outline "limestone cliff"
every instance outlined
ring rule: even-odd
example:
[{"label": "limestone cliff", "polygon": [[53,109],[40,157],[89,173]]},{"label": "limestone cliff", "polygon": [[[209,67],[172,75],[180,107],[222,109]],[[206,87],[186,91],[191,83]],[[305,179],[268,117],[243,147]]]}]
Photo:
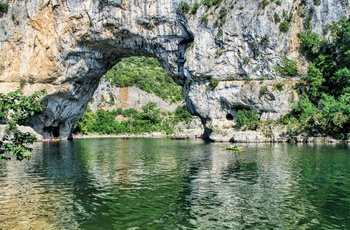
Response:
[{"label": "limestone cliff", "polygon": [[103,80],[102,79],[92,98],[89,104],[90,108],[94,111],[98,109],[110,110],[114,110],[118,108],[128,109],[131,108],[141,111],[143,106],[153,101],[161,111],[168,112],[174,112],[177,107],[183,105],[184,102],[171,103],[164,100],[154,94],[146,92],[136,87],[119,87],[111,86],[111,84]]},{"label": "limestone cliff", "polygon": [[[22,86],[26,94],[42,88],[47,88],[48,94],[43,100],[43,113],[31,120],[32,127],[46,138],[56,132],[62,138],[68,137],[74,123],[78,121],[98,85],[101,76],[122,58],[133,55],[155,56],[174,80],[185,86],[186,101],[190,111],[200,117],[206,129],[207,136],[213,140],[220,139],[227,140],[232,138],[232,126],[229,132],[221,132],[234,121],[236,110],[240,108],[255,109],[260,113],[262,119],[275,118],[288,112],[292,101],[298,100],[289,83],[282,92],[273,91],[273,83],[257,81],[244,82],[244,80],[264,79],[284,81],[276,72],[274,67],[282,62],[284,56],[299,61],[299,73],[305,71],[306,64],[298,52],[298,33],[309,24],[314,31],[324,32],[325,26],[333,21],[349,15],[349,2],[342,0],[322,0],[316,6],[314,0],[257,1],[253,0],[223,0],[220,5],[208,8],[202,4],[195,13],[182,14],[178,10],[180,0],[140,0],[136,1],[116,0],[89,0],[85,1],[65,0],[40,0],[6,1],[9,7],[5,12],[1,12],[0,23],[0,86],[3,93]],[[281,32],[280,23],[276,21],[276,13],[282,21],[287,20],[289,28],[286,32]],[[269,90],[268,96],[260,97],[258,92],[263,83]],[[220,79],[218,86],[209,90],[210,79]],[[234,120],[226,122],[228,113]],[[192,5],[195,1],[184,1]]]}]

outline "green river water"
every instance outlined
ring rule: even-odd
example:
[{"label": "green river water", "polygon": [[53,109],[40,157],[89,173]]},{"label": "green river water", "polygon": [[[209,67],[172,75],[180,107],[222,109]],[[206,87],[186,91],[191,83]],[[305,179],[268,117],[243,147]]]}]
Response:
[{"label": "green river water", "polygon": [[36,143],[32,159],[28,161],[0,161],[0,229],[350,229],[350,149],[348,144],[315,145],[305,144],[244,144],[244,152],[236,152],[224,149],[226,143],[206,143],[201,140],[139,139],[114,139],[85,139],[55,143]]}]

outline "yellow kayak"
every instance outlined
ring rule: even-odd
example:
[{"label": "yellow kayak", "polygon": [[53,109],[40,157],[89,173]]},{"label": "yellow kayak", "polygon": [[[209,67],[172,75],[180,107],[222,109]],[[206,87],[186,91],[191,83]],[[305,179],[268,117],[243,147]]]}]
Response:
[{"label": "yellow kayak", "polygon": [[229,150],[239,151],[243,151],[243,147],[236,147],[226,146],[226,149]]}]

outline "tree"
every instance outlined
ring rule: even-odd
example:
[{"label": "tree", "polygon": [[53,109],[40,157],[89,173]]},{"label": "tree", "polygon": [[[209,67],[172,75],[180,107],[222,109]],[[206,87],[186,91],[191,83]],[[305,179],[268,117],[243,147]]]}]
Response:
[{"label": "tree", "polygon": [[237,126],[241,128],[242,127],[246,127],[249,129],[255,130],[257,127],[259,123],[259,116],[257,111],[253,110],[242,109],[237,111]]},{"label": "tree", "polygon": [[307,83],[308,83],[309,89],[309,94],[312,98],[316,98],[319,94],[319,90],[325,80],[321,71],[312,63],[311,63],[308,69],[308,73],[307,74],[304,78]]},{"label": "tree", "polygon": [[317,130],[324,134],[330,134],[342,138],[346,138],[350,131],[350,60],[350,19],[342,19],[328,26],[331,32],[328,38],[309,31],[300,34],[301,44],[301,51],[310,62],[309,70],[304,79],[308,85],[308,91],[300,99],[298,104],[294,109],[292,114],[299,122],[299,131],[313,131]]},{"label": "tree", "polygon": [[0,155],[1,159],[11,159],[11,154],[18,160],[29,159],[31,156],[29,152],[33,150],[28,145],[33,143],[36,139],[35,135],[28,132],[22,132],[19,130],[17,125],[25,125],[29,118],[42,110],[41,104],[38,99],[45,94],[45,91],[40,91],[33,94],[29,96],[24,96],[20,89],[5,95],[0,92],[0,124],[6,124],[6,126],[4,134],[0,141]]}]

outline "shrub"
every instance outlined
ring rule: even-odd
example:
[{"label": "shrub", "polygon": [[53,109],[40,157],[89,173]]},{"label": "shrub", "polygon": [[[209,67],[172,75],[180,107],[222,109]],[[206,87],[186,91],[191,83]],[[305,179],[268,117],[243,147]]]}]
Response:
[{"label": "shrub", "polygon": [[[86,111],[80,121],[76,124],[74,132],[79,132],[83,134],[93,133],[104,134],[126,134],[135,133],[137,134],[146,132],[146,133],[158,131],[163,131],[170,135],[173,131],[174,125],[181,121],[188,123],[193,119],[192,115],[187,111],[186,106],[179,106],[173,113],[165,114],[161,112],[154,102],[151,102],[142,107],[142,111],[138,111],[132,108],[123,110],[121,107],[113,111],[97,110],[95,114],[90,108]],[[114,118],[119,115],[123,115],[124,119],[123,121],[119,122]]]},{"label": "shrub", "polygon": [[308,84],[308,91],[309,95],[313,98],[316,98],[319,94],[319,89],[322,85],[325,80],[322,73],[312,62],[308,68],[308,72],[303,78]]},{"label": "shrub", "polygon": [[175,111],[174,114],[174,123],[179,123],[180,121],[184,122],[188,124],[189,123],[193,120],[193,116],[190,114],[185,105],[183,106],[178,106]]},{"label": "shrub", "polygon": [[263,47],[267,47],[269,45],[270,41],[269,37],[267,34],[265,35],[264,36],[261,40],[261,43]]},{"label": "shrub", "polygon": [[8,8],[8,4],[6,3],[0,3],[0,12],[6,12]]},{"label": "shrub", "polygon": [[30,152],[32,149],[28,145],[33,143],[36,139],[35,135],[28,132],[21,132],[17,127],[17,125],[23,125],[27,124],[28,119],[34,115],[42,111],[41,103],[39,99],[42,96],[47,93],[44,91],[40,91],[33,94],[29,96],[24,96],[20,89],[5,95],[0,92],[0,124],[6,124],[5,132],[3,136],[0,140],[0,159],[11,159],[11,154],[18,160],[28,159],[31,157]]},{"label": "shrub", "polygon": [[220,80],[216,79],[211,78],[210,81],[209,85],[209,89],[210,89],[212,90],[216,88],[219,83],[219,81]]},{"label": "shrub", "polygon": [[280,6],[281,6],[281,0],[276,0],[275,3]]},{"label": "shrub", "polygon": [[254,57],[259,56],[260,54],[260,47],[258,42],[255,41],[250,44],[252,51],[254,55]]},{"label": "shrub", "polygon": [[259,123],[259,121],[258,112],[254,110],[249,110],[243,109],[237,111],[237,126],[240,128],[245,127],[249,129],[256,129]]},{"label": "shrub", "polygon": [[222,1],[223,0],[202,0],[202,4],[206,6],[208,7],[206,8],[210,8],[211,6],[215,6],[219,5]]},{"label": "shrub", "polygon": [[208,24],[208,17],[205,13],[204,15],[202,15],[200,19],[203,24],[206,25]]},{"label": "shrub", "polygon": [[262,0],[259,4],[264,10],[265,8],[269,3],[269,1],[267,0]]},{"label": "shrub", "polygon": [[20,89],[24,89],[23,88],[27,82],[26,79],[22,78],[20,78]]},{"label": "shrub", "polygon": [[196,4],[195,2],[191,10],[191,14],[196,14],[197,11],[200,6],[200,4],[196,2]]},{"label": "shrub", "polygon": [[224,7],[223,6],[220,10],[219,14],[219,18],[222,24],[224,24],[226,21],[226,17],[228,12],[226,8]]},{"label": "shrub", "polygon": [[283,91],[283,87],[284,87],[283,83],[279,82],[279,83],[274,84],[274,89],[278,90],[279,91]]},{"label": "shrub", "polygon": [[223,48],[219,48],[216,52],[216,57],[218,57],[222,55],[223,53]]},{"label": "shrub", "polygon": [[315,5],[319,6],[321,4],[321,0],[315,0],[313,1]]},{"label": "shrub", "polygon": [[180,2],[179,6],[179,10],[180,12],[185,14],[189,12],[190,11],[190,7],[188,3],[186,2]]},{"label": "shrub", "polygon": [[293,60],[289,60],[288,58],[283,58],[282,62],[283,62],[282,66],[280,65],[276,66],[275,71],[285,77],[289,76],[292,77],[298,74],[297,66],[297,62]]},{"label": "shrub", "polygon": [[275,12],[274,15],[274,19],[275,23],[279,23],[281,20],[279,14]]},{"label": "shrub", "polygon": [[268,94],[268,90],[267,86],[262,86],[260,90],[260,96],[264,96],[264,95]]},{"label": "shrub", "polygon": [[286,33],[289,29],[290,26],[288,21],[283,21],[282,23],[281,21],[280,28],[279,26],[280,31]]}]

